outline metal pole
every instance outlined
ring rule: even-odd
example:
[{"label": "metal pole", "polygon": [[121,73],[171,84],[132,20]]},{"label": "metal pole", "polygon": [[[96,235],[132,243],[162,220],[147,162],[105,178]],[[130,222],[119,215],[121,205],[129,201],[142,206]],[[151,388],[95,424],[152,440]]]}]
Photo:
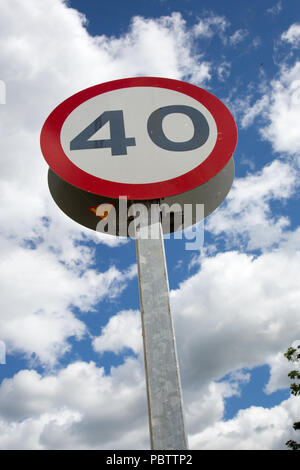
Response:
[{"label": "metal pole", "polygon": [[[140,214],[139,225],[156,230],[156,238],[143,238],[143,230],[136,232],[136,241],[140,302],[142,321],[143,338],[149,421],[151,448],[155,450],[184,450],[188,448],[185,432],[180,381],[174,333],[170,308],[168,279],[166,265],[162,230],[160,219],[160,208],[157,202],[152,203],[148,201],[145,206],[149,209]],[[151,207],[151,227],[149,223],[148,214]]]}]

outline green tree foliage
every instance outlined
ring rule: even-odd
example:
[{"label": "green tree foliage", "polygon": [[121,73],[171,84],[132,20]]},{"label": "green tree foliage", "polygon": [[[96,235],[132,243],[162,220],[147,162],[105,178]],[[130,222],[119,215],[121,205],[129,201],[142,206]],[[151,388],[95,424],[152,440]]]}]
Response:
[{"label": "green tree foliage", "polygon": [[[296,381],[291,383],[290,388],[291,394],[296,396],[300,395],[300,370],[293,370],[287,375],[291,380]],[[290,347],[284,355],[289,361],[295,364],[300,364],[300,346],[298,344],[297,349]],[[300,450],[300,444],[293,440],[288,440],[285,445],[292,450]],[[294,430],[300,430],[300,421],[294,423],[293,426]]]}]

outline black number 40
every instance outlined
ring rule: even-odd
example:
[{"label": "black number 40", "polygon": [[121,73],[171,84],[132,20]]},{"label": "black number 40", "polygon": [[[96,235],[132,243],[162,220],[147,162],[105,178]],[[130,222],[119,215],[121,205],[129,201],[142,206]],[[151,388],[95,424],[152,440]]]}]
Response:
[{"label": "black number 40", "polygon": [[[171,105],[159,108],[152,113],[149,118],[147,124],[147,129],[149,136],[155,145],[165,150],[172,151],[187,151],[196,149],[205,144],[208,138],[209,132],[208,122],[202,113],[198,110],[192,107],[184,105]],[[70,141],[70,150],[94,149],[99,148],[111,148],[111,155],[127,155],[127,147],[132,146],[136,146],[136,141],[134,137],[126,137],[125,131],[123,110],[115,110],[113,111],[105,111],[74,138]],[[183,142],[173,141],[168,138],[163,131],[162,122],[165,117],[174,113],[178,113],[186,115],[191,119],[194,129],[194,133],[192,138]],[[110,126],[110,139],[89,140],[97,131],[103,127],[107,122]]]}]

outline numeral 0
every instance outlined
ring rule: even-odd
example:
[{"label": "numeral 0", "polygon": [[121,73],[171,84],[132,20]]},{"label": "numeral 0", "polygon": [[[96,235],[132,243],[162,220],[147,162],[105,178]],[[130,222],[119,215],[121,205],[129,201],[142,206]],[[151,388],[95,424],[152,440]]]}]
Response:
[{"label": "numeral 0", "polygon": [[[148,119],[147,128],[149,136],[155,145],[165,150],[174,151],[187,151],[196,149],[205,144],[208,138],[209,132],[208,122],[202,113],[198,110],[192,107],[184,105],[172,105],[159,108],[152,113]],[[70,141],[70,150],[94,149],[99,148],[111,148],[112,155],[127,155],[127,146],[136,146],[136,142],[135,138],[125,136],[124,116],[122,110],[115,110],[104,112],[74,138]],[[191,119],[194,129],[194,135],[190,140],[182,142],[176,142],[168,139],[163,130],[162,124],[164,117],[174,113],[178,113],[186,115]],[[107,122],[110,126],[110,139],[89,140],[97,131],[103,127]]]}]

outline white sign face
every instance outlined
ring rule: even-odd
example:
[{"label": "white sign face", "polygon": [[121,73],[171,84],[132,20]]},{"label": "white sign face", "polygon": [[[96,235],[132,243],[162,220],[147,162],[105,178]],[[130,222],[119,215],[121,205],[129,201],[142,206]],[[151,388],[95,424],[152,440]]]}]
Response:
[{"label": "white sign face", "polygon": [[[77,167],[90,174],[103,179],[119,183],[138,184],[152,183],[172,179],[188,172],[196,167],[208,157],[215,145],[217,137],[217,127],[214,119],[210,112],[200,103],[194,99],[180,92],[161,88],[149,87],[132,87],[132,88],[116,90],[99,95],[83,103],[74,110],[65,121],[61,131],[61,144],[66,155]],[[91,142],[102,140],[117,139],[117,148],[114,156],[111,147],[80,148],[70,150],[70,142],[92,123],[104,113],[108,113],[104,117],[108,116],[106,123],[98,130],[94,124],[93,134],[86,141]],[[165,109],[167,114],[158,122],[154,122],[153,127],[160,126],[159,133],[164,135],[166,146],[170,142],[170,149],[163,148],[152,140],[149,131],[149,117],[151,133],[151,117],[155,111]],[[121,131],[129,141],[129,146],[118,145],[119,135],[112,135],[113,126],[124,127]],[[199,127],[202,138],[196,148],[192,148],[188,143],[192,141],[195,131],[195,124]],[[182,143],[186,143],[187,150],[179,150]],[[178,142],[178,150],[174,150]]]},{"label": "white sign face", "polygon": [[194,85],[179,81],[155,77],[136,77],[109,82],[94,86],[73,95],[54,109],[45,122],[41,134],[41,147],[45,158],[52,170],[60,177],[74,186],[95,194],[111,198],[125,196],[129,199],[153,199],[172,196],[188,191],[208,181],[221,171],[231,158],[237,142],[237,129],[233,118],[226,106],[210,93]]}]

